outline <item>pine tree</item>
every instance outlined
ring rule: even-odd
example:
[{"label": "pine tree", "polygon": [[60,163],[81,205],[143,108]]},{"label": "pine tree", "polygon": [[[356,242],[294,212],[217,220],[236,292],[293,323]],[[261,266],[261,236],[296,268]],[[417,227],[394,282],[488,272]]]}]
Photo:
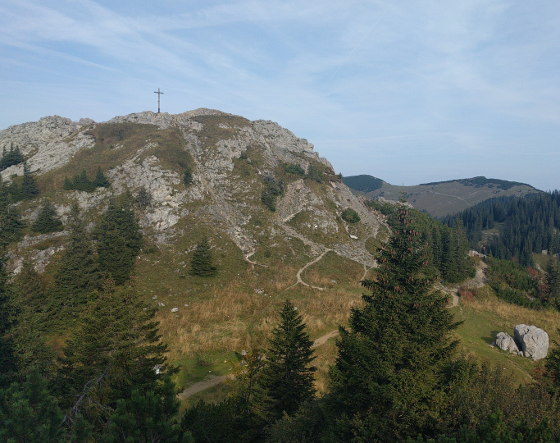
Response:
[{"label": "pine tree", "polygon": [[[61,362],[60,378],[57,384],[63,407],[69,408],[68,423],[79,414],[94,427],[95,435],[100,436],[106,429],[107,424],[117,411],[119,401],[131,399],[134,391],[151,395],[147,401],[152,402],[156,398],[163,402],[169,402],[169,386],[163,381],[172,372],[165,362],[166,346],[161,343],[157,328],[158,324],[154,319],[155,311],[144,304],[132,288],[114,288],[108,285],[94,302],[90,304],[82,316],[79,324],[72,336],[68,339]],[[166,414],[173,410],[176,404],[164,404],[160,405]],[[135,409],[129,404],[124,410]]]},{"label": "pine tree", "polygon": [[56,208],[51,202],[47,200],[44,204],[39,212],[37,217],[35,221],[32,226],[33,231],[41,233],[47,233],[61,231],[63,228],[63,224],[57,216]]},{"label": "pine tree", "polygon": [[24,163],[24,167],[23,178],[21,186],[21,199],[31,199],[35,197],[40,194],[39,188],[35,180],[28,167],[27,163]]},{"label": "pine tree", "polygon": [[399,207],[398,223],[393,229],[393,236],[380,254],[376,281],[366,283],[372,294],[363,296],[364,306],[352,310],[348,329],[340,328],[341,337],[338,343],[338,357],[330,375],[331,391],[328,398],[333,418],[333,427],[340,440],[348,441],[353,438],[360,441],[403,440],[423,432],[429,433],[431,421],[436,419],[441,411],[444,385],[443,368],[449,361],[456,343],[451,341],[450,333],[456,326],[451,313],[446,309],[447,299],[441,293],[431,292],[436,272],[428,263],[429,252],[421,240],[417,229],[411,224],[405,207]]},{"label": "pine tree", "polygon": [[59,317],[63,314],[75,313],[91,299],[91,294],[102,287],[103,278],[90,237],[86,230],[77,206],[73,206],[69,223],[69,240],[55,275],[55,292],[56,298],[55,303],[52,307],[54,316]]},{"label": "pine tree", "polygon": [[217,272],[217,268],[213,265],[212,260],[212,256],[209,243],[207,239],[205,239],[197,245],[191,260],[191,265],[190,274],[197,276],[202,276],[206,277],[215,275]]},{"label": "pine tree", "polygon": [[313,374],[316,369],[311,364],[314,359],[311,341],[308,334],[305,330],[305,324],[292,303],[286,301],[280,313],[280,323],[272,332],[272,338],[270,339],[260,383],[264,395],[260,401],[259,412],[267,422],[271,423],[280,418],[285,414],[292,415],[306,402],[313,399],[315,391],[313,384]]},{"label": "pine tree", "polygon": [[137,256],[140,251],[142,244],[142,237],[139,226],[132,210],[126,202],[118,204],[117,202],[111,201],[96,230],[97,248],[100,267],[103,271],[119,285],[128,280],[132,271]]}]

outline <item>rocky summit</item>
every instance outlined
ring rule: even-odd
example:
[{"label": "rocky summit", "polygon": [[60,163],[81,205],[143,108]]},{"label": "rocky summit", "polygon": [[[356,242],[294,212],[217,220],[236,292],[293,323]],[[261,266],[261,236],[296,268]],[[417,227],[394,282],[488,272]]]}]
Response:
[{"label": "rocky summit", "polygon": [[[208,109],[198,109],[178,114],[144,112],[116,117],[102,124],[86,118],[76,122],[58,116],[46,117],[34,122],[13,126],[0,132],[0,149],[6,151],[18,147],[41,190],[38,200],[46,198],[52,201],[64,222],[74,202],[93,220],[107,205],[110,198],[125,193],[135,196],[143,189],[150,195],[150,204],[137,212],[145,235],[157,248],[173,248],[182,237],[187,251],[192,249],[200,237],[209,237],[216,248],[240,257],[249,265],[269,266],[280,263],[315,258],[328,251],[358,263],[366,268],[374,265],[374,258],[365,245],[375,237],[382,223],[378,214],[368,209],[359,197],[354,195],[335,173],[329,162],[318,155],[311,144],[271,121],[250,121],[242,117]],[[25,256],[31,257],[40,271],[63,246],[61,242],[45,243],[45,235],[28,235],[17,245],[16,262]],[[112,184],[108,188],[101,187],[91,192],[64,189],[64,181],[84,171],[91,177],[100,168]],[[23,164],[16,164],[2,171],[2,180],[8,182],[23,174]],[[40,201],[19,203],[25,219],[34,220]],[[358,215],[359,223],[347,223],[340,215],[349,208]],[[46,238],[64,237],[64,233],[53,233]],[[185,182],[186,172],[190,178]]]}]

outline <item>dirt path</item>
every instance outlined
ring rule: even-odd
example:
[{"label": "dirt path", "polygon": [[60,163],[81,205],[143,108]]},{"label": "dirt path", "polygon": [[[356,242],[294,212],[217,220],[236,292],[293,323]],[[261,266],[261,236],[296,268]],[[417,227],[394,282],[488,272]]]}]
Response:
[{"label": "dirt path", "polygon": [[252,251],[244,255],[244,260],[248,263],[253,267],[255,266],[268,267],[268,266],[261,264],[251,260],[250,257],[257,251],[253,250]]},{"label": "dirt path", "polygon": [[[186,399],[198,393],[216,386],[225,382],[228,380],[233,380],[235,377],[231,373],[230,375],[218,376],[210,376],[205,379],[190,386],[185,389],[176,396],[181,400]],[[337,330],[333,330],[316,339],[313,343],[312,348],[316,348],[322,346],[330,339],[338,335],[339,331]]]},{"label": "dirt path", "polygon": [[324,255],[329,252],[333,249],[326,249],[317,257],[303,266],[298,271],[296,275],[297,280],[296,283],[286,288],[285,290],[289,289],[299,284],[318,290],[322,291],[326,288],[317,287],[307,283],[302,279],[301,274],[309,267],[321,260],[324,256]]}]

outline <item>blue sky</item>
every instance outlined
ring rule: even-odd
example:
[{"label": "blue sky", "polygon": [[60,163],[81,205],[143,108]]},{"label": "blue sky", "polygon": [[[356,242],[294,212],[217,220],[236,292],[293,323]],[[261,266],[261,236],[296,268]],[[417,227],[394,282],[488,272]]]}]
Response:
[{"label": "blue sky", "polygon": [[526,182],[542,189],[560,188],[560,1],[525,2],[516,0],[401,0],[321,0],[162,0],[158,1],[0,0],[0,129],[55,114],[77,119],[87,116],[101,122],[117,115],[157,109],[155,89],[162,88],[162,111],[177,113],[200,107],[214,108],[254,119],[273,120],[305,138],[344,175],[371,174],[395,184],[411,184],[479,175]]}]

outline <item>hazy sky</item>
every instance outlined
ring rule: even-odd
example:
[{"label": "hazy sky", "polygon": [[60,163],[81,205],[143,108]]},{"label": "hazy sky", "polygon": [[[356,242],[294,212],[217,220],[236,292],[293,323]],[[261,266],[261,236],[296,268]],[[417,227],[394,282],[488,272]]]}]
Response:
[{"label": "hazy sky", "polygon": [[479,175],[526,182],[542,189],[560,188],[560,1],[493,0],[358,0],[221,0],[98,1],[82,0],[0,0],[0,129],[55,114],[77,119],[87,116],[101,122],[117,115],[157,109],[155,90],[162,88],[162,111],[177,113],[200,107],[214,108],[254,119],[273,120],[305,138],[344,175],[371,174],[395,184],[411,184]]}]

